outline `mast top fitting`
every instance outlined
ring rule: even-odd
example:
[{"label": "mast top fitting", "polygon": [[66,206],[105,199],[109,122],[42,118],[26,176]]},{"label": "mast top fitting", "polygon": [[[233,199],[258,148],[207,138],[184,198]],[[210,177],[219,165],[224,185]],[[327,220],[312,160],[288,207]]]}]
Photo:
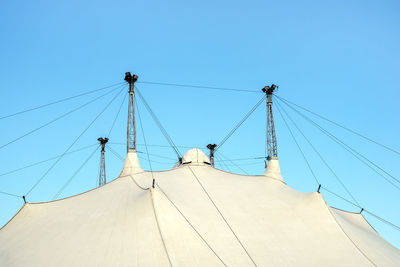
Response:
[{"label": "mast top fitting", "polygon": [[132,76],[130,72],[127,72],[126,71],[125,76],[124,80],[128,82],[129,84],[133,84],[134,83],[138,80],[138,76],[135,74]]},{"label": "mast top fitting", "polygon": [[97,140],[99,141],[101,146],[102,146],[102,151],[105,151],[105,146],[109,139],[107,138],[98,138]]},{"label": "mast top fitting", "polygon": [[274,84],[270,85],[272,86],[264,86],[266,87],[262,88],[262,91],[268,95],[269,96],[273,94],[274,90],[278,88],[278,86]]}]

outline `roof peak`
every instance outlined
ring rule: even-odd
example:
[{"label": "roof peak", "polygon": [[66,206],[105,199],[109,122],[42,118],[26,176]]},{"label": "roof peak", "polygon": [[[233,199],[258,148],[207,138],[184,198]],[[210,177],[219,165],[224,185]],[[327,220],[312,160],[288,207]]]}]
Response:
[{"label": "roof peak", "polygon": [[137,155],[136,150],[129,150],[126,156],[123,168],[121,172],[120,176],[125,176],[137,173],[143,172],[143,169],[141,168],[139,160]]},{"label": "roof peak", "polygon": [[210,160],[202,150],[198,148],[192,148],[185,153],[182,158],[182,164],[186,164],[203,165],[211,165],[211,164]]},{"label": "roof peak", "polygon": [[279,161],[277,158],[273,158],[269,160],[268,161],[268,162],[266,170],[264,174],[264,176],[266,176],[270,178],[276,179],[281,181],[284,182],[284,180],[281,174],[280,168]]}]

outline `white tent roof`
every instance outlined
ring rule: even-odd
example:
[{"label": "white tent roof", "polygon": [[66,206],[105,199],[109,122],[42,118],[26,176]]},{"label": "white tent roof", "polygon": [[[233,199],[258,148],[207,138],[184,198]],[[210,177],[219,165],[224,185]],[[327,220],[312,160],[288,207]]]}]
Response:
[{"label": "white tent roof", "polygon": [[259,266],[400,266],[400,251],[381,238],[360,214],[346,212],[329,207],[319,193],[301,193],[287,186],[281,178],[278,161],[271,163],[265,175],[249,176],[228,173],[203,163],[210,160],[198,149],[186,153],[181,166],[167,171],[153,172],[157,187],[152,189],[152,173],[143,171],[134,152],[129,153],[119,178],[101,187],[69,198],[50,202],[25,204],[12,220],[0,230],[0,266],[224,266],[254,266],[252,260]]}]

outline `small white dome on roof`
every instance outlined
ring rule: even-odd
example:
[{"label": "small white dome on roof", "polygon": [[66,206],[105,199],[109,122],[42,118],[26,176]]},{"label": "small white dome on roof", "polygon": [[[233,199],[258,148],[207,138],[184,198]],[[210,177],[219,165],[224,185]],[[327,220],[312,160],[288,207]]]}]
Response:
[{"label": "small white dome on roof", "polygon": [[188,164],[205,165],[209,165],[211,164],[209,158],[205,155],[203,151],[202,151],[198,148],[194,148],[189,150],[183,155],[182,160],[182,164]]}]

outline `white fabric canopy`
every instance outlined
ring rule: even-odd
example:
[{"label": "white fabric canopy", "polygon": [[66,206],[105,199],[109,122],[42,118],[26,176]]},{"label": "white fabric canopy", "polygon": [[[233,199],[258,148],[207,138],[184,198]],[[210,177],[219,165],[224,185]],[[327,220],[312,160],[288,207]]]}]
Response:
[{"label": "white fabric canopy", "polygon": [[346,212],[329,207],[319,193],[301,193],[284,184],[277,160],[272,162],[263,176],[247,176],[230,173],[211,167],[208,159],[199,149],[187,151],[183,159],[183,165],[167,171],[153,172],[157,185],[152,189],[152,174],[141,169],[135,152],[128,153],[121,175],[115,180],[99,188],[72,197],[50,202],[25,204],[12,220],[0,230],[0,266],[225,266],[254,266],[253,262],[258,266],[400,266],[400,251],[381,238],[360,214]]}]

